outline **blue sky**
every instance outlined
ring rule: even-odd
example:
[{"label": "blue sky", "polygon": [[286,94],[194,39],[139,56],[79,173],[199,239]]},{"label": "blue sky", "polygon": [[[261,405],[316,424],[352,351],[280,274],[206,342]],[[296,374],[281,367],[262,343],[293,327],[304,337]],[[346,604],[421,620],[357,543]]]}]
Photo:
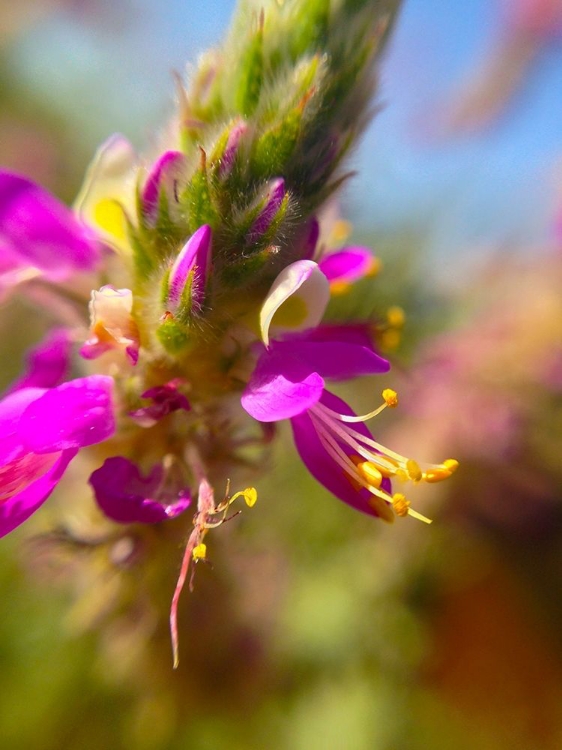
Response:
[{"label": "blue sky", "polygon": [[[513,105],[494,128],[474,137],[439,142],[423,136],[437,105],[446,101],[481,53],[486,53],[498,28],[497,6],[492,0],[470,0],[452,3],[448,0],[406,0],[394,40],[382,70],[380,101],[384,106],[352,160],[359,173],[344,196],[358,224],[368,219],[379,231],[419,225],[426,228],[433,251],[439,255],[463,250],[470,244],[541,241],[546,234],[554,200],[554,168],[562,156],[562,45],[546,50]],[[163,120],[173,101],[172,73],[222,37],[234,5],[224,0],[124,0],[114,3],[111,25],[101,21],[92,28],[75,17],[59,14],[36,26],[11,49],[14,63],[24,82],[49,101],[54,100],[74,120],[90,149],[112,131],[121,130],[140,147]]]}]

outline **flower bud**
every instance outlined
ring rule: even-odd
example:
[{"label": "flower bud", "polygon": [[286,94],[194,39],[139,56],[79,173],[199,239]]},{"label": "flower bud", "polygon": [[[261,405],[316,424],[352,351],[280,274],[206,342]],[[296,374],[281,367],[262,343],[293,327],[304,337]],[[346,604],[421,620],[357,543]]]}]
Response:
[{"label": "flower bud", "polygon": [[174,313],[183,308],[182,312],[186,311],[190,314],[201,310],[210,269],[212,234],[211,228],[207,225],[202,225],[192,236],[183,247],[176,259],[170,271],[167,281],[166,309]]},{"label": "flower bud", "polygon": [[175,203],[176,184],[185,167],[185,155],[178,151],[166,151],[155,163],[149,173],[142,192],[142,208],[151,223],[156,220],[159,211],[160,201],[167,200],[168,211],[170,204]]},{"label": "flower bud", "polygon": [[262,203],[261,208],[247,235],[247,239],[248,243],[253,244],[259,241],[267,232],[278,216],[279,212],[286,210],[286,205],[288,201],[288,195],[285,191],[285,184],[283,178],[277,178],[270,183],[267,195],[265,199]]},{"label": "flower bud", "polygon": [[239,120],[234,124],[229,133],[224,150],[220,158],[220,162],[218,170],[218,175],[220,179],[226,179],[232,170],[236,156],[239,150],[241,140],[248,130],[248,126],[245,121]]},{"label": "flower bud", "polygon": [[123,350],[132,366],[137,364],[139,353],[139,333],[137,325],[132,315],[133,295],[130,289],[117,289],[107,284],[99,290],[92,291],[90,305],[91,327],[92,336],[84,344],[80,350],[80,354],[86,359],[94,359],[111,350]]}]

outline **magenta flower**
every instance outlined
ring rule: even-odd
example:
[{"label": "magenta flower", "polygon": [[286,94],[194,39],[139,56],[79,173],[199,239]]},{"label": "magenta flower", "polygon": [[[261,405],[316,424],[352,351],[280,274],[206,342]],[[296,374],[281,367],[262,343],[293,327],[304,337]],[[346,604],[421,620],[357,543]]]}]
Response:
[{"label": "magenta flower", "polygon": [[166,471],[161,465],[154,466],[146,478],[141,475],[137,466],[124,457],[114,457],[106,460],[101,468],[93,472],[89,480],[94,492],[98,505],[107,517],[119,523],[138,523],[151,524],[174,518],[185,511],[191,503],[190,491],[180,486],[171,488],[167,482]]},{"label": "magenta flower", "polygon": [[62,476],[67,466],[79,449],[105,440],[113,434],[115,427],[112,403],[113,380],[107,376],[95,375],[67,382],[54,388],[27,387],[13,392],[0,402],[0,433],[3,437],[0,452],[0,536],[5,535],[23,522],[38,509],[51,493]]},{"label": "magenta flower", "polygon": [[[290,418],[296,446],[303,462],[314,477],[339,499],[358,510],[392,521],[395,513],[399,515],[409,514],[426,521],[424,517],[412,510],[402,494],[391,495],[390,477],[415,481],[437,481],[453,472],[453,463],[429,467],[423,472],[416,462],[387,449],[375,441],[363,422],[377,415],[383,408],[397,405],[397,395],[390,389],[383,391],[383,405],[363,417],[356,416],[347,404],[325,389],[325,379],[345,380],[364,375],[385,373],[389,370],[389,363],[375,352],[363,326],[317,326],[297,332],[305,321],[319,321],[325,308],[328,281],[317,264],[311,261],[298,261],[285,269],[277,279],[263,305],[261,316],[262,339],[265,343],[260,352],[253,372],[241,398],[242,407],[255,419],[268,423]],[[270,329],[277,331],[276,338],[269,339]]]},{"label": "magenta flower", "polygon": [[46,191],[26,178],[7,172],[0,172],[0,295],[15,284],[34,278],[41,277],[54,282],[65,281],[75,274],[93,269],[100,261],[100,252],[92,234],[75,218],[72,212]]},{"label": "magenta flower", "polygon": [[[319,323],[327,303],[328,280],[313,261],[300,261],[285,269],[275,283],[261,309],[262,337],[268,346],[263,346],[254,370],[241,398],[243,408],[258,421],[269,422],[291,419],[297,448],[305,464],[314,476],[340,499],[353,506],[374,515],[383,515],[377,507],[369,503],[369,491],[357,492],[357,470],[342,448],[336,432],[329,438],[322,408],[323,403],[341,402],[343,413],[350,413],[349,407],[325,390],[325,379],[344,380],[360,375],[377,374],[388,371],[390,364],[364,343],[351,342],[337,337],[343,330],[334,326],[325,337],[321,326],[313,327],[300,333],[287,333],[288,323],[294,329],[309,321]],[[286,333],[273,340],[269,339],[270,327],[279,330],[281,321]],[[330,439],[336,445],[325,448]],[[341,466],[350,469],[347,477]],[[289,306],[289,315],[283,308]],[[361,427],[369,438],[368,431]]]},{"label": "magenta flower", "polygon": [[[315,341],[313,331],[310,338],[305,335],[292,337],[284,341],[272,341],[269,347],[262,352],[252,376],[242,396],[242,406],[258,421],[269,422],[290,419],[297,448],[303,462],[314,477],[339,499],[359,510],[388,519],[394,515],[373,498],[351,457],[366,461],[373,460],[372,449],[360,445],[344,424],[339,421],[339,415],[353,415],[352,409],[325,389],[325,379],[344,380],[360,375],[379,374],[389,371],[389,363],[366,346],[335,340]],[[358,435],[372,441],[372,436],[364,425],[359,424]],[[380,486],[387,496],[390,489],[390,482],[381,475]],[[361,450],[369,452],[368,458],[361,459]],[[335,412],[331,415],[328,408]]]}]

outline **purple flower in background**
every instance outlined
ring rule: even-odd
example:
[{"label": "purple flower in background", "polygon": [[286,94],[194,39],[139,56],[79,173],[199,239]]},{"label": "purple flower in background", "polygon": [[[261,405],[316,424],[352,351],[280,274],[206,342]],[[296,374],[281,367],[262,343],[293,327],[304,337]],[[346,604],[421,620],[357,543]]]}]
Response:
[{"label": "purple flower in background", "polygon": [[330,283],[330,290],[332,294],[341,294],[347,292],[353,283],[363,278],[376,275],[380,266],[378,259],[374,256],[370,248],[357,246],[352,246],[327,254],[320,259],[318,264],[320,269],[325,275]]},{"label": "purple flower in background", "polygon": [[54,282],[65,281],[77,273],[93,270],[100,260],[100,253],[93,234],[75,218],[72,212],[42,188],[26,178],[7,172],[0,172],[0,295],[14,285],[32,278],[41,277]]},{"label": "purple flower in background", "polygon": [[94,375],[70,381],[54,388],[27,387],[14,391],[0,402],[0,434],[1,438],[0,461],[0,536],[5,535],[26,520],[49,496],[62,476],[68,464],[81,448],[106,440],[113,434],[115,427],[112,402],[113,379],[105,376]]},{"label": "purple flower in background", "polygon": [[43,341],[29,352],[26,359],[27,365],[24,374],[9,388],[9,392],[26,388],[51,388],[57,386],[66,379],[70,371],[70,361],[72,344],[70,332],[66,329],[58,328],[49,332]]}]

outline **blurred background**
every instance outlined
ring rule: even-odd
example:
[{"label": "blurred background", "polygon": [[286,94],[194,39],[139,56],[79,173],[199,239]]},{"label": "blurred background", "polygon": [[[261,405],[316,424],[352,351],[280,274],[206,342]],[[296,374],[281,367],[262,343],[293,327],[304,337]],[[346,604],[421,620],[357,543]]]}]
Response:
[{"label": "blurred background", "polygon": [[[157,581],[161,567],[173,583],[179,560],[153,557],[139,571],[123,551],[114,550],[117,572],[110,573],[89,550],[19,530],[0,544],[0,583],[4,604],[0,627],[0,736],[6,749],[271,750],[560,750],[562,742],[562,174],[562,0],[407,0],[381,73],[380,111],[351,160],[357,174],[342,193],[342,212],[353,224],[352,240],[371,245],[384,264],[380,274],[334,302],[332,313],[350,318],[371,313],[382,319],[391,305],[400,305],[407,315],[401,342],[387,340],[394,369],[384,382],[366,381],[346,394],[357,411],[369,411],[383,386],[398,389],[402,405],[372,427],[379,439],[406,454],[430,461],[455,456],[462,466],[450,481],[418,491],[415,506],[435,520],[429,528],[408,519],[386,528],[343,507],[299,469],[288,433],[276,448],[260,484],[257,507],[213,536],[213,570],[200,565],[182,637],[183,655],[179,673],[171,673],[168,640],[153,637],[152,618],[167,619],[168,590],[151,602],[138,576]],[[26,174],[71,202],[96,146],[118,130],[142,150],[153,142],[174,107],[173,74],[221,39],[233,9],[233,0],[5,0],[0,5],[0,166]],[[15,377],[24,348],[39,338],[44,321],[23,303],[12,303],[1,310],[2,386]],[[47,509],[37,522],[37,532],[49,527]]]}]

